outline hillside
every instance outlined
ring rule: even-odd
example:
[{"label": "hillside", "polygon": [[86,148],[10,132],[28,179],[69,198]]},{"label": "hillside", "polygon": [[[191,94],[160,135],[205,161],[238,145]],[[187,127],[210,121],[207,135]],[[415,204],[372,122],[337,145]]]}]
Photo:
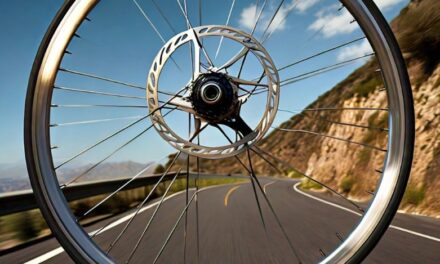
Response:
[{"label": "hillside", "polygon": [[[440,65],[440,14],[436,11],[440,10],[440,0],[413,0],[394,20],[392,24],[407,63],[413,90],[416,118],[416,141],[412,174],[402,206],[403,210],[430,215],[440,216],[440,142]],[[365,200],[371,198],[370,194],[379,179],[384,153],[373,149],[333,139],[309,134],[286,132],[275,130],[258,145],[280,159],[288,161],[299,170],[328,185],[356,200]],[[348,123],[378,128],[387,128],[387,111],[374,111],[336,111],[306,112],[293,116],[282,124],[280,128],[307,130],[355,141],[385,149],[387,144],[387,130],[363,128],[343,125],[339,123]],[[355,71],[350,76],[313,102],[308,108],[333,107],[362,107],[387,108],[386,96],[376,62],[371,60]],[[234,173],[246,173],[233,158],[220,161],[212,160],[203,161],[202,170],[207,172]],[[259,174],[284,176],[291,173],[289,169],[280,167],[284,173],[277,172],[264,161],[256,156],[253,159],[255,169]]]}]

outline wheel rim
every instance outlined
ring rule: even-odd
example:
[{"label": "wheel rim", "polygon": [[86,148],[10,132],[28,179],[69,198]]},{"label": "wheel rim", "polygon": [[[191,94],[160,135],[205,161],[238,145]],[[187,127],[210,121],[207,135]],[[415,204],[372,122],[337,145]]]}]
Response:
[{"label": "wheel rim", "polygon": [[[398,185],[405,184],[409,172],[404,163],[411,159],[406,152],[412,136],[411,121],[404,117],[411,116],[411,109],[406,109],[408,95],[403,93],[408,87],[408,80],[402,77],[402,65],[399,57],[394,49],[396,44],[382,31],[384,27],[377,22],[377,15],[373,15],[371,11],[371,2],[366,4],[362,1],[341,1],[352,14],[356,14],[356,20],[363,29],[373,48],[381,66],[381,70],[387,90],[389,109],[389,126],[388,149],[380,185],[368,210],[356,228],[337,249],[323,259],[323,263],[349,262],[363,257],[371,248],[367,250],[366,241],[375,236],[379,236],[384,231],[378,230],[378,226],[389,220],[394,213],[390,207],[394,207],[397,200],[395,190]],[[74,1],[54,33],[39,66],[39,71],[36,79],[32,104],[31,121],[31,146],[27,146],[32,157],[32,164],[35,168],[36,174],[33,185],[44,198],[42,202],[50,210],[45,214],[51,214],[54,224],[58,226],[58,236],[64,234],[63,245],[81,261],[105,263],[115,261],[110,258],[96,245],[76,222],[60,189],[56,171],[56,167],[53,163],[49,129],[53,89],[58,70],[68,45],[81,23],[98,2],[95,0]],[[246,137],[236,145],[232,145],[232,151],[217,150],[216,155],[233,156],[244,150],[247,142],[251,145],[262,139],[269,128],[275,116],[278,106],[278,93],[274,87],[276,97],[270,105],[273,110],[268,121],[259,122],[265,126],[258,135],[253,137],[254,143]],[[176,138],[176,133],[171,137],[163,137],[163,128],[167,126],[162,116],[152,114],[151,117],[159,134],[169,142],[171,138]],[[177,149],[195,156],[207,158],[215,156],[204,155],[198,150],[193,151],[178,144],[172,144]],[[157,93],[150,95],[147,88],[147,99],[154,98],[158,102]],[[150,114],[158,107],[157,103],[149,105]],[[275,68],[274,79],[278,79],[278,74]],[[199,149],[199,144],[194,144],[190,146]],[[149,81],[150,85],[152,81],[150,73]]]}]

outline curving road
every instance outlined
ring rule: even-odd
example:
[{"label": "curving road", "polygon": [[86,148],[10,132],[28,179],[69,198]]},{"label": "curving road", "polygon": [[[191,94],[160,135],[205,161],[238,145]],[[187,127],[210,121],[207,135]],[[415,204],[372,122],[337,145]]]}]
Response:
[{"label": "curving road", "polygon": [[[159,259],[157,263],[184,263],[184,255],[187,263],[295,263],[296,258],[263,196],[259,194],[265,229],[261,220],[251,183],[209,187],[199,192],[198,199],[199,221],[199,255],[197,251],[196,202],[191,202],[187,219],[187,230],[186,245],[184,236],[185,216],[181,221]],[[295,187],[296,181],[276,181],[269,179],[263,179],[262,184],[299,258],[304,263],[314,263],[322,259],[325,254],[332,251],[360,219],[356,211],[344,202],[332,197],[302,192]],[[366,259],[365,263],[440,263],[440,221],[436,219],[410,215],[398,214],[391,227],[371,255]],[[179,193],[167,198],[130,263],[146,263],[145,260],[154,260],[185,205],[186,198],[184,193]],[[59,246],[54,238],[0,257],[0,263],[68,263],[72,262]],[[154,200],[135,220],[119,242],[111,251],[112,256],[122,262],[126,260],[155,208]],[[112,227],[98,235],[96,239],[98,244],[106,248],[122,229],[128,217],[124,215],[105,220],[116,223]],[[88,228],[89,232],[97,229],[104,223],[99,223]],[[190,196],[194,193],[192,189]]]}]

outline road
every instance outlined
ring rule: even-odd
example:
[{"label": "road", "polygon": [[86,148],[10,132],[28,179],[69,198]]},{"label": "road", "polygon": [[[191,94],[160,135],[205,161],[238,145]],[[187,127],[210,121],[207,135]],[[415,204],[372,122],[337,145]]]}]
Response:
[{"label": "road", "polygon": [[[186,245],[184,236],[185,216],[181,221],[162,254],[157,263],[182,263],[185,254],[187,263],[218,263],[295,263],[296,258],[263,196],[259,194],[265,225],[264,229],[255,200],[251,183],[238,184],[210,187],[200,192],[198,196],[199,226],[199,256],[197,251],[196,204],[193,200],[190,206],[187,221],[187,230]],[[266,193],[299,258],[304,263],[316,263],[335,248],[360,219],[350,206],[332,197],[302,192],[294,187],[296,181],[275,181],[266,178],[262,182],[265,188]],[[398,214],[393,222],[393,227],[389,229],[374,251],[367,258],[364,263],[440,263],[440,220],[418,216]],[[184,193],[177,193],[165,201],[130,263],[149,263],[154,260],[185,205],[186,198]],[[66,264],[72,262],[59,246],[54,238],[0,257],[0,263],[41,263],[61,263]],[[113,257],[122,262],[126,260],[152,214],[155,207],[151,205],[136,217],[131,226],[110,253]],[[107,230],[96,237],[96,242],[105,249],[122,229],[125,223],[122,215],[105,221],[123,222]],[[89,232],[98,229],[103,222],[87,228]]]}]

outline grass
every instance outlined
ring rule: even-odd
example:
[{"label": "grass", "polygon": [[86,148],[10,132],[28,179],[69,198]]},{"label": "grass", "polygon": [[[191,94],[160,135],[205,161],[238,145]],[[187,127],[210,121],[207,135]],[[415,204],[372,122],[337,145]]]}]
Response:
[{"label": "grass", "polygon": [[296,179],[303,177],[304,176],[300,173],[294,170],[291,170],[287,172],[287,177],[291,178]]},{"label": "grass", "polygon": [[364,148],[359,151],[357,156],[358,160],[360,166],[364,166],[368,165],[369,162],[371,157],[372,151],[370,148]]},{"label": "grass", "polygon": [[[27,211],[0,217],[0,250],[12,247],[50,233],[43,217],[38,209]],[[115,195],[96,209],[88,218],[84,218],[81,223],[84,224],[94,219],[96,220],[107,216],[114,215],[124,212],[134,207],[141,202],[152,189],[152,185],[129,190],[123,191]],[[73,213],[76,216],[82,215],[96,204],[107,196],[107,194],[74,201],[69,204]],[[249,179],[241,178],[234,178],[219,178],[199,179],[198,184],[199,188],[216,185],[229,184],[247,182]],[[176,179],[170,188],[169,195],[186,189],[186,179]],[[171,181],[160,183],[157,188],[153,193],[150,200],[154,199],[163,195]],[[188,187],[193,188],[196,186],[195,179],[190,179]]]},{"label": "grass", "polygon": [[339,185],[339,186],[342,190],[342,192],[347,193],[349,193],[353,187],[355,181],[354,181],[353,177],[349,176],[345,176],[341,181]]},{"label": "grass", "polygon": [[425,195],[425,187],[423,186],[418,187],[413,184],[408,184],[402,202],[403,205],[412,205],[416,206],[420,204],[424,199]]},{"label": "grass", "polygon": [[367,78],[354,86],[353,91],[358,97],[368,97],[369,94],[375,90],[378,86],[382,85],[382,81],[380,78],[376,77],[370,77],[372,78]]},{"label": "grass", "polygon": [[303,178],[300,185],[298,186],[302,189],[307,190],[319,190],[323,188],[322,185],[319,184],[314,181],[311,180],[307,178]]}]

